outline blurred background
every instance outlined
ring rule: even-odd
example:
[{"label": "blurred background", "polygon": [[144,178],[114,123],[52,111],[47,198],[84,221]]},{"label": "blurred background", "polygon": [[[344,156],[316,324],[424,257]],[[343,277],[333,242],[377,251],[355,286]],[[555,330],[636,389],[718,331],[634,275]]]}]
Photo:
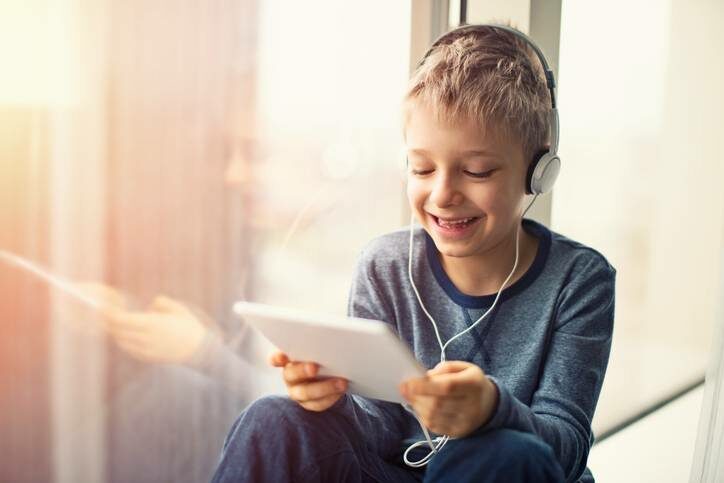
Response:
[{"label": "blurred background", "polygon": [[[524,0],[445,0],[353,1],[211,0],[200,2],[85,0],[4,0],[0,5],[0,433],[0,482],[193,482],[209,480],[228,429],[239,412],[258,395],[281,391],[276,371],[265,368],[267,346],[230,313],[234,300],[245,299],[342,315],[357,254],[369,239],[409,222],[403,186],[404,164],[400,103],[410,71],[435,37],[462,22],[509,21],[538,41],[558,73],[563,168],[554,192],[538,202],[533,216],[556,231],[601,250],[618,270],[615,333],[609,370],[593,425],[601,443],[592,450],[591,464],[600,481],[626,481],[610,473],[618,458],[631,458],[638,472],[629,481],[678,481],[689,476],[702,401],[716,401],[704,393],[704,375],[714,354],[723,242],[724,165],[719,144],[724,118],[723,4],[713,0],[562,1]],[[126,310],[132,315],[112,323],[39,275],[48,272],[72,284],[70,290]],[[693,396],[677,425],[649,418],[671,402]],[[679,445],[659,447],[648,456],[636,453],[664,433]],[[645,420],[650,436],[630,431]],[[630,440],[603,447],[625,433]],[[660,462],[681,458],[673,470]]]}]

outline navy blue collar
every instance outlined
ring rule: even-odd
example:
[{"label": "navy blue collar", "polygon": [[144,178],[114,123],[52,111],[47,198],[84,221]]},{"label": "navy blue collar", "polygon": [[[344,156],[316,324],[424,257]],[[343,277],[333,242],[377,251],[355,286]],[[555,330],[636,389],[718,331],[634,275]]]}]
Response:
[{"label": "navy blue collar", "polygon": [[[529,219],[523,219],[522,224],[524,230],[538,239],[539,244],[535,258],[532,264],[523,276],[512,285],[504,289],[500,298],[501,302],[523,291],[534,282],[541,272],[548,257],[551,241],[551,233],[549,229],[539,223]],[[454,302],[464,307],[474,309],[481,309],[490,307],[495,299],[496,294],[480,296],[473,296],[462,293],[452,282],[442,267],[438,251],[432,239],[425,231],[427,260],[439,285]]]}]

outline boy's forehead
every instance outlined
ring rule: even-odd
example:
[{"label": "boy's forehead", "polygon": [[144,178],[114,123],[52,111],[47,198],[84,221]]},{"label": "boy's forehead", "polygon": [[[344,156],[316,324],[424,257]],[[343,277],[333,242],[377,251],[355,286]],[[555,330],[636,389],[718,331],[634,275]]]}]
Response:
[{"label": "boy's forehead", "polygon": [[458,154],[468,155],[483,154],[493,155],[500,154],[508,148],[509,141],[506,136],[501,135],[501,129],[491,123],[485,124],[469,117],[462,115],[452,119],[443,119],[431,109],[419,102],[408,110],[404,130],[405,141],[409,152],[424,155],[430,155],[439,150],[454,151]]},{"label": "boy's forehead", "polygon": [[[495,149],[462,149],[456,151],[456,155],[464,157],[481,156],[497,156],[501,154],[499,150]],[[435,152],[427,149],[409,147],[408,152],[412,154],[416,154],[424,156],[431,156],[435,154]]]}]

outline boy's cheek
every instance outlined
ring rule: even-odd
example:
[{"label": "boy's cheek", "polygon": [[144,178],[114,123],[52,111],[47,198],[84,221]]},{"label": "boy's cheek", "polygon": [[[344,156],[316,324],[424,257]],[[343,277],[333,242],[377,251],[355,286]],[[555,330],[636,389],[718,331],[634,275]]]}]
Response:
[{"label": "boy's cheek", "polygon": [[419,185],[419,181],[414,178],[408,175],[406,185],[406,193],[408,201],[410,206],[414,208],[417,203],[419,199],[424,197],[424,193]]},{"label": "boy's cheek", "polygon": [[420,216],[418,214],[418,208],[416,204],[415,198],[411,196],[408,193],[408,204],[411,210],[411,213],[416,216]]}]

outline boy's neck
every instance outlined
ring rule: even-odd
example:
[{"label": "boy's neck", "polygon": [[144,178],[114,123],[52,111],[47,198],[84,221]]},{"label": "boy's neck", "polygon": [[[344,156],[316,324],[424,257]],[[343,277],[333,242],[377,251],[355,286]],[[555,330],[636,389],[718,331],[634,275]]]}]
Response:
[{"label": "boy's neck", "polygon": [[[440,255],[441,263],[447,275],[458,290],[467,295],[476,296],[495,295],[511,271],[515,258],[515,231],[506,237],[506,241],[493,248],[486,253],[469,257],[453,257]],[[528,270],[534,261],[538,248],[539,240],[528,233],[521,226],[519,260],[515,273],[506,286],[510,286],[523,276]]]}]

